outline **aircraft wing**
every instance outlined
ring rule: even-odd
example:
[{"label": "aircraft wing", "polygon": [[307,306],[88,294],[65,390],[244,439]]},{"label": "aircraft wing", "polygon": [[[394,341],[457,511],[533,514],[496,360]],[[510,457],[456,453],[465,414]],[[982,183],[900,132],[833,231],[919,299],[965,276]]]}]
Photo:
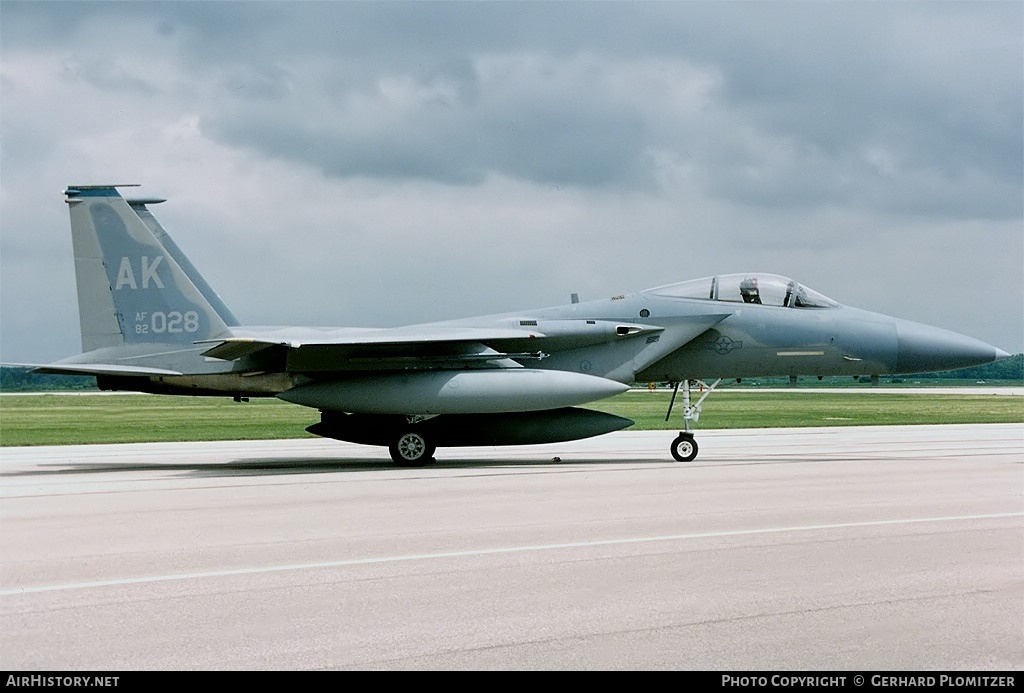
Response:
[{"label": "aircraft wing", "polygon": [[640,338],[644,361],[654,360],[696,336],[726,316],[717,314],[693,316],[669,328],[665,340],[658,343],[666,327],[603,320],[503,318],[497,326],[482,327],[450,323],[441,323],[394,328],[232,328],[230,336],[200,342],[211,346],[201,353],[204,358],[235,362],[234,371],[280,371],[296,373],[318,373],[354,371],[462,368],[473,362],[499,368],[521,368],[520,360],[544,359],[559,352],[570,352],[579,348]]},{"label": "aircraft wing", "polygon": [[[353,370],[381,370],[391,368],[434,368],[463,365],[469,361],[490,361],[501,367],[519,367],[511,358],[542,358],[538,342],[530,342],[544,336],[540,332],[508,328],[493,328],[415,326],[399,328],[354,328],[332,329],[302,328],[235,328],[230,337],[202,342],[212,346],[201,353],[203,357],[251,364],[253,368],[273,367],[292,372],[313,372]],[[510,351],[507,346],[520,347],[528,344],[535,349],[514,348]]]},{"label": "aircraft wing", "polygon": [[233,328],[230,336],[204,341],[213,346],[201,353],[203,357],[238,362],[236,370],[269,370],[307,373],[364,370],[462,368],[472,361],[486,361],[491,367],[520,368],[516,360],[545,358],[552,351],[603,343],[661,332],[662,327],[595,320],[544,320],[509,318],[496,327],[481,327],[444,323],[392,328],[353,328],[331,329],[303,328]]},{"label": "aircraft wing", "polygon": [[173,376],[182,375],[182,372],[166,369],[123,365],[119,364],[79,363],[66,363],[59,362],[50,364],[4,364],[5,366],[30,367],[31,372],[43,374],[74,375],[83,375],[90,376],[105,375],[128,376]]},{"label": "aircraft wing", "polygon": [[538,336],[536,332],[510,329],[450,328],[360,328],[328,329],[286,327],[282,328],[239,328],[231,331],[233,336],[199,342],[216,345],[201,353],[206,357],[233,360],[276,346],[297,349],[309,347],[346,347],[476,342],[485,343],[496,340],[523,340]]}]

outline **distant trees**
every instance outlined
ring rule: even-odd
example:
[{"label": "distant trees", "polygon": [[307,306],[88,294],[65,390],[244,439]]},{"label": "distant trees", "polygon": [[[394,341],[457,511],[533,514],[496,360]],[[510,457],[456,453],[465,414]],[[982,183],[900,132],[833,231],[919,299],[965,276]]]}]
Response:
[{"label": "distant trees", "polygon": [[0,391],[5,392],[69,391],[98,390],[94,376],[63,375],[55,375],[32,373],[29,368],[0,367]]},{"label": "distant trees", "polygon": [[920,374],[921,377],[944,379],[998,380],[1024,381],[1024,353],[1015,355],[1008,359],[970,368],[944,372]]}]

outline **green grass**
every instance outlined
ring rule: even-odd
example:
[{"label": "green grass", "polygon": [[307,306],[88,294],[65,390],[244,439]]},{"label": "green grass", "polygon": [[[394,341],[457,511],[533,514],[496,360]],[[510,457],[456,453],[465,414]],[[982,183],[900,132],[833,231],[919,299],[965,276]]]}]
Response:
[{"label": "green grass", "polygon": [[[262,439],[309,437],[304,428],[320,419],[316,411],[271,399],[258,399],[242,404],[219,398],[124,395],[93,396],[49,394],[0,396],[0,446],[136,442]],[[697,429],[820,426],[1024,422],[1024,397],[1007,395],[957,395],[904,393],[886,390],[866,393],[719,391],[707,399]],[[588,406],[636,420],[633,430],[681,429],[682,425],[681,395],[669,423],[664,420],[671,393],[663,390],[654,392],[634,391]]]},{"label": "green grass", "polygon": [[95,443],[264,439],[291,438],[309,436],[303,429],[319,420],[318,412],[272,399],[255,399],[248,403],[236,403],[227,398],[139,395],[44,395],[12,395],[0,397],[0,446],[82,444]]}]

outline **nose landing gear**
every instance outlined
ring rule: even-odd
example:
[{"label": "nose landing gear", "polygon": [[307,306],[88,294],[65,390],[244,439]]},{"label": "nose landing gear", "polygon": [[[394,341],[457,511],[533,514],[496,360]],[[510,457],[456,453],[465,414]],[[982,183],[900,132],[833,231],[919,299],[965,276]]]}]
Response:
[{"label": "nose landing gear", "polygon": [[687,462],[697,458],[698,448],[692,429],[692,422],[698,421],[702,403],[721,382],[721,377],[709,386],[702,381],[693,381],[699,384],[702,390],[706,389],[694,405],[690,404],[690,393],[691,381],[687,379],[676,383],[665,420],[669,419],[681,384],[683,388],[683,409],[684,429],[672,443],[670,451],[674,459],[681,462]]}]

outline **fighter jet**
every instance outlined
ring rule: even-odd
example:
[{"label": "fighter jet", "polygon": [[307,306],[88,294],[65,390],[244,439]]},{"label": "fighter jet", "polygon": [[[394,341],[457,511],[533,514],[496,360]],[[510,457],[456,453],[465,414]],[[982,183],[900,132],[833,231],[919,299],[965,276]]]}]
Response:
[{"label": "fighter jet", "polygon": [[[123,185],[73,185],[63,192],[70,210],[83,354],[37,368],[39,372],[95,375],[100,389],[234,398],[273,397],[317,410],[321,419],[306,430],[327,438],[388,447],[396,464],[415,467],[432,462],[436,447],[549,443],[600,435],[627,427],[631,420],[578,406],[627,391],[632,383],[665,382],[674,385],[667,420],[682,387],[683,429],[670,445],[671,455],[680,462],[695,459],[698,449],[692,428],[706,396],[723,380],[762,376],[872,375],[939,371],[987,363],[1009,355],[998,348],[957,333],[843,305],[798,282],[775,274],[743,273],[700,278],[599,300],[471,318],[391,328],[243,327],[148,209],[163,199],[125,199],[117,190]],[[691,384],[702,383],[702,398],[691,403]]]}]

